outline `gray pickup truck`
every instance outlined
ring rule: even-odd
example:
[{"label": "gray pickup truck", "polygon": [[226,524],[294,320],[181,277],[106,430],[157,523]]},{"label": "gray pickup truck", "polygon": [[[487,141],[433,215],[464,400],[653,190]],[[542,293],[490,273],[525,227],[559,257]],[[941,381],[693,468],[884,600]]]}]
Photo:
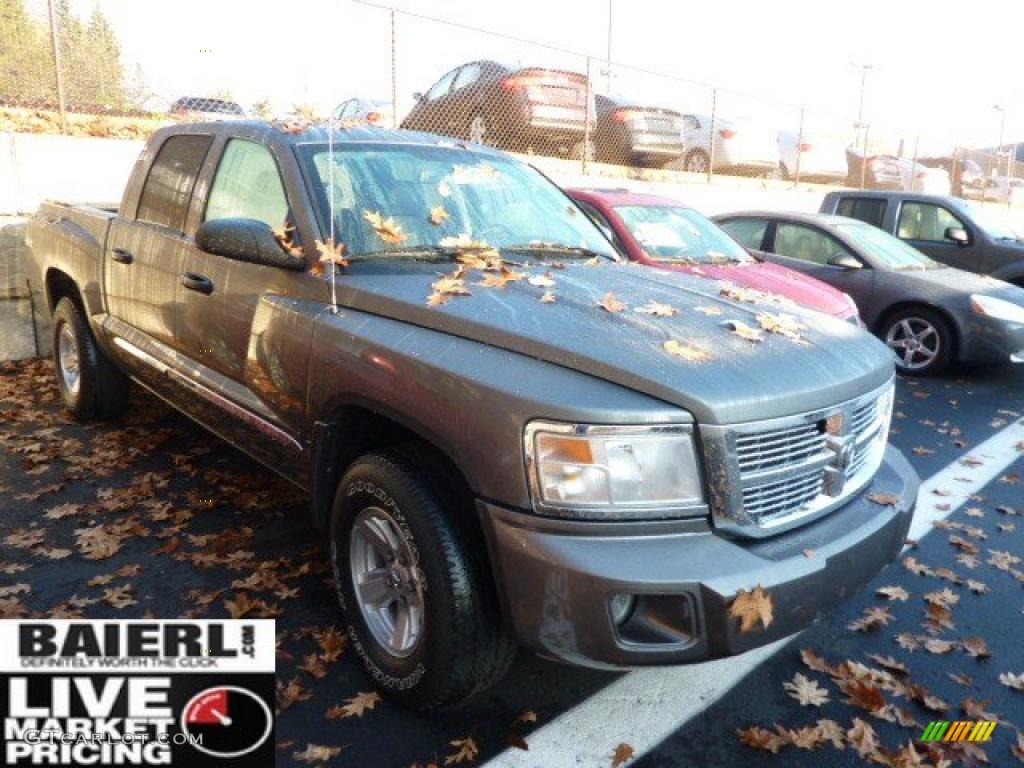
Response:
[{"label": "gray pickup truck", "polygon": [[581,210],[539,172],[497,151],[408,131],[224,122],[161,129],[149,140],[117,208],[45,202],[28,227],[34,299],[52,311],[56,370],[65,404],[79,418],[113,416],[124,408],[130,378],[309,492],[312,525],[328,535],[344,627],[378,686],[418,709],[455,704],[496,682],[519,641],[551,659],[609,668],[678,663],[743,652],[807,625],[860,587],[900,552],[913,512],[919,479],[887,439],[893,399],[893,359],[884,345],[850,323],[779,304],[779,299],[701,278],[625,264]]},{"label": "gray pickup truck", "polygon": [[991,204],[984,206],[954,197],[903,192],[842,190],[828,193],[823,199],[820,212],[858,219],[878,227],[915,247],[936,261],[959,269],[991,276],[1024,288],[1024,239],[998,214],[1001,207]]}]

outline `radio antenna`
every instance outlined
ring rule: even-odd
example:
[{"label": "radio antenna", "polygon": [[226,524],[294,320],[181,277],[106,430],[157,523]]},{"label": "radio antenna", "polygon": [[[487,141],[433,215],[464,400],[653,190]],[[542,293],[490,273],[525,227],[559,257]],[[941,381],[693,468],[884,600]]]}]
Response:
[{"label": "radio antenna", "polygon": [[338,309],[335,278],[337,267],[333,255],[337,247],[335,239],[335,200],[334,167],[333,135],[334,131],[334,117],[333,112],[328,116],[328,178],[329,218],[329,246],[332,256],[330,260],[330,273],[331,313],[337,313]]}]

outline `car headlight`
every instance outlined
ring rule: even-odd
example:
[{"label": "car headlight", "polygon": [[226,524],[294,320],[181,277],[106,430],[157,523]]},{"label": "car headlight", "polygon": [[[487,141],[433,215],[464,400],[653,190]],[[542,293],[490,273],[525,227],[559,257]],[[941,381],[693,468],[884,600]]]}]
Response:
[{"label": "car headlight", "polygon": [[523,435],[534,511],[566,517],[601,519],[628,519],[661,518],[700,515],[707,513],[697,459],[692,427],[684,425],[637,426],[602,426],[535,421],[528,424]]},{"label": "car headlight", "polygon": [[1024,307],[1006,300],[981,294],[973,294],[971,298],[971,307],[976,314],[1009,322],[1024,324]]}]

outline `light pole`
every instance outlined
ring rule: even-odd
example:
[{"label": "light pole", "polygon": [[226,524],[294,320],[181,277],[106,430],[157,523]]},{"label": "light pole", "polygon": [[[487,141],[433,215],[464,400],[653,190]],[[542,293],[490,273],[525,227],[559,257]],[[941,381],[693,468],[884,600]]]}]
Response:
[{"label": "light pole", "polygon": [[611,92],[611,84],[612,74],[611,67],[612,45],[613,17],[613,0],[608,0],[608,19],[607,42],[606,67],[606,91],[610,96]]},{"label": "light pole", "polygon": [[[996,103],[993,108],[1000,113],[1000,126],[998,143],[996,148],[997,168],[997,176],[999,170],[1000,156],[1001,156],[1004,137],[1006,114],[1006,108],[1002,105]],[[1010,175],[1008,167],[1007,171],[1007,175]]]},{"label": "light pole", "polygon": [[865,63],[863,64],[853,64],[861,70],[861,75],[859,95],[859,101],[856,128],[858,132],[863,131],[864,127],[863,120],[863,114],[866,86],[866,82],[868,71],[872,69],[873,65]]}]

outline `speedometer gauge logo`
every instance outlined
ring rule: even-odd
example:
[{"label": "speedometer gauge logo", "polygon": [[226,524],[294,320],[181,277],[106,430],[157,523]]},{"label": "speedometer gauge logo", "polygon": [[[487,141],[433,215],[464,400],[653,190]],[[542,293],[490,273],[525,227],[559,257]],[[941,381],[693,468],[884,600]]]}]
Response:
[{"label": "speedometer gauge logo", "polygon": [[270,709],[260,696],[247,689],[235,686],[220,686],[201,691],[189,700],[181,716],[181,727],[184,732],[194,739],[192,746],[199,751],[216,758],[236,758],[256,750],[268,739],[272,729],[272,717]]}]

